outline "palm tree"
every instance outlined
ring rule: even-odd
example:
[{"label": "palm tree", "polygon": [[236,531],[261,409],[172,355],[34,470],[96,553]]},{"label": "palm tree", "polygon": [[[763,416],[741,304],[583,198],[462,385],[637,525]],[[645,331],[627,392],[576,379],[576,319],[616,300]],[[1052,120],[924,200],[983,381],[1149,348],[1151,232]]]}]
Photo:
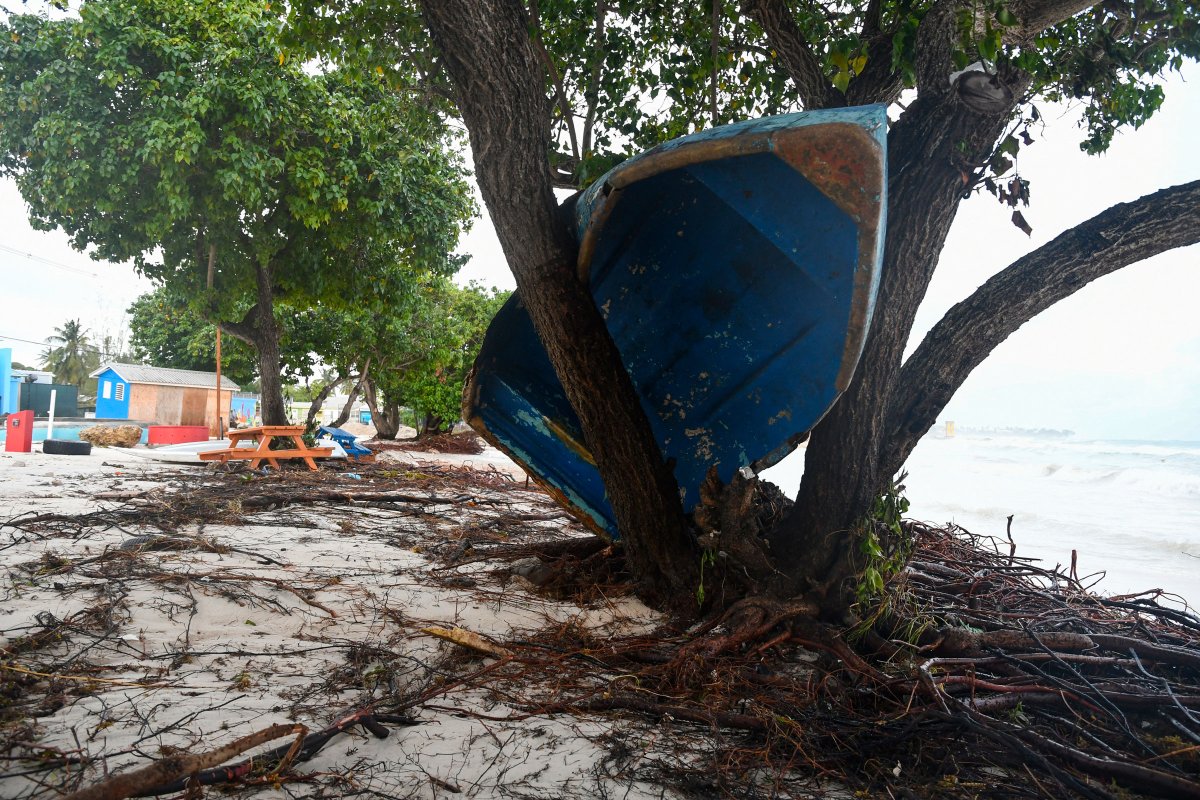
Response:
[{"label": "palm tree", "polygon": [[79,320],[68,320],[62,327],[56,328],[54,334],[46,339],[48,347],[42,354],[43,368],[54,373],[55,381],[59,383],[81,386],[88,380],[89,375],[98,365],[98,356]]}]

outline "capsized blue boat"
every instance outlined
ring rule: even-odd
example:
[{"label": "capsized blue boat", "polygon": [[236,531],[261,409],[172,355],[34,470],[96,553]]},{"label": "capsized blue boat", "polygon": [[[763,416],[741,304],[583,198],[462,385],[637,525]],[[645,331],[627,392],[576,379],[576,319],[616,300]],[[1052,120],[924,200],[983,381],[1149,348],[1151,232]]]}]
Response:
[{"label": "capsized blue boat", "polygon": [[[779,116],[711,129],[658,146],[614,168],[580,196],[576,208],[580,279],[588,283],[650,421],[664,459],[673,459],[685,511],[693,510],[710,466],[727,482],[739,468],[759,470],[772,465],[798,445],[849,384],[870,322],[882,255],[886,191],[886,107],[868,106]],[[464,396],[465,418],[480,434],[511,456],[591,529],[615,539],[620,531],[575,416],[519,297],[514,295],[490,326]]]}]

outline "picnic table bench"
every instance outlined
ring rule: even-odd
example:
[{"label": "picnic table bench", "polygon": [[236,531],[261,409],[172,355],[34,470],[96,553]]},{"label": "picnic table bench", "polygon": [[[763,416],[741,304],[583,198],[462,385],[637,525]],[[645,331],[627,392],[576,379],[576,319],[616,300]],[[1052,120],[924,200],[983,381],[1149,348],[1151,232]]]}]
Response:
[{"label": "picnic table bench", "polygon": [[[256,469],[265,461],[278,469],[280,460],[302,459],[311,471],[318,469],[313,458],[330,456],[334,449],[330,447],[307,447],[302,438],[305,426],[257,426],[249,428],[230,430],[227,435],[231,444],[229,448],[199,453],[200,460],[227,462],[231,460],[251,460],[251,469]],[[283,449],[271,449],[272,443],[278,439],[291,442],[295,448]],[[246,443],[257,443],[256,447],[246,446]]]}]

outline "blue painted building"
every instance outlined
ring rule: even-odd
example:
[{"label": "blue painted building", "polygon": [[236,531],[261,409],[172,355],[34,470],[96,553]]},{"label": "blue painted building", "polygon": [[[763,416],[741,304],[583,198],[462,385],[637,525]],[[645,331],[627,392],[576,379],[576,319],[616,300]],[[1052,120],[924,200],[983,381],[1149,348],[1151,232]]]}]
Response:
[{"label": "blue painted building", "polygon": [[130,382],[119,374],[114,367],[109,367],[101,372],[92,374],[93,377],[98,377],[95,417],[105,419],[129,419],[130,400],[129,396]]},{"label": "blue painted building", "polygon": [[219,402],[217,398],[216,373],[110,362],[91,374],[97,381],[96,418],[137,420],[162,425],[207,425],[211,432],[216,433],[218,416],[226,422],[229,416],[232,395],[241,388],[235,383],[222,375]]},{"label": "blue painted building", "polygon": [[17,409],[18,400],[15,383],[12,374],[12,353],[11,348],[0,348],[0,414],[14,413]]},{"label": "blue painted building", "polygon": [[[29,388],[25,384],[33,383],[53,385],[53,373],[40,370],[12,369],[12,352],[10,348],[0,348],[0,414],[14,413],[25,408],[36,408],[28,402],[22,402],[22,392],[26,393],[26,401],[29,401]],[[54,388],[66,389],[68,387],[56,386]],[[44,411],[39,411],[39,415],[44,416]],[[70,387],[70,391],[76,391],[75,387]],[[67,407],[73,407],[73,401]]]}]

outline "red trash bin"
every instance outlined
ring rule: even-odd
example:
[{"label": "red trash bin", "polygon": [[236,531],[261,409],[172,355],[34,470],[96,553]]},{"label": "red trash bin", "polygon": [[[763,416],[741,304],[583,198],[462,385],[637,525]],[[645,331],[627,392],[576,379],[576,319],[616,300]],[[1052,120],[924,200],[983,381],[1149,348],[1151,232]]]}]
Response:
[{"label": "red trash bin", "polygon": [[34,414],[32,410],[24,410],[9,415],[6,421],[6,432],[5,451],[10,452],[30,453],[32,449],[32,438],[34,423]]}]

